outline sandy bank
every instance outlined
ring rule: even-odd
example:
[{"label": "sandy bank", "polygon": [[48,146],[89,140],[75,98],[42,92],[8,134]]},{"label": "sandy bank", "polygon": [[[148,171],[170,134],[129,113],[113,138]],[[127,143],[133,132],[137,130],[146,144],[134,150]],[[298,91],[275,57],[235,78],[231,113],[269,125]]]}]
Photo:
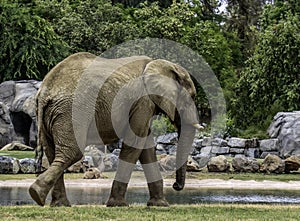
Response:
[{"label": "sandy bank", "polygon": [[[186,188],[221,189],[254,189],[277,190],[300,190],[300,181],[281,182],[275,181],[257,181],[251,180],[247,181],[237,180],[206,179],[202,180],[192,179],[186,179]],[[79,179],[69,179],[65,181],[67,187],[91,187],[110,188],[113,180],[111,179],[99,179],[95,180]],[[36,180],[32,179],[25,179],[23,180],[14,180],[0,181],[0,187],[28,187]],[[132,187],[147,187],[147,182],[143,179],[131,179],[129,186]],[[164,179],[164,183],[165,187],[172,187],[174,180],[172,179]]]}]

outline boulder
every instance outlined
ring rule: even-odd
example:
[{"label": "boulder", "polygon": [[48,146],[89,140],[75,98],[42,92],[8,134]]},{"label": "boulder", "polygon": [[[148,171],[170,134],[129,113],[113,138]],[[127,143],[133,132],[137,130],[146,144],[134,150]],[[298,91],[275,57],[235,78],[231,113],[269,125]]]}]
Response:
[{"label": "boulder", "polygon": [[265,140],[260,140],[259,142],[259,146],[260,148],[259,149],[263,152],[278,151],[280,147],[280,144],[278,139],[263,139]]},{"label": "boulder", "polygon": [[248,158],[244,156],[237,156],[239,157],[235,157],[232,161],[232,166],[234,170],[234,171],[239,172],[255,172],[259,171],[260,166],[257,160],[253,158]]},{"label": "boulder", "polygon": [[156,154],[159,155],[166,154],[166,151],[163,144],[157,144],[156,147]]},{"label": "boulder", "polygon": [[268,152],[262,152],[260,156],[261,159],[263,159],[267,157],[267,156],[271,154],[272,155],[274,155],[279,156],[279,152],[275,151],[270,151]]},{"label": "boulder", "polygon": [[0,156],[0,174],[15,174],[19,173],[20,169],[20,167],[19,160],[15,158],[4,156]]},{"label": "boulder", "polygon": [[272,122],[269,127],[268,130],[269,136],[272,138],[277,138],[279,141],[280,146],[279,147],[279,152],[281,157],[286,158],[287,158],[294,155],[300,155],[300,111],[295,111],[293,112],[280,112],[275,115]]},{"label": "boulder", "polygon": [[285,164],[285,171],[286,173],[290,173],[292,171],[298,171],[300,167],[300,156],[292,156],[284,160]]},{"label": "boulder", "polygon": [[240,138],[232,137],[234,138],[229,138],[228,141],[228,146],[232,148],[255,148],[259,146],[259,144],[258,139],[254,138],[252,139],[248,139]]},{"label": "boulder", "polygon": [[116,149],[121,149],[122,147],[122,140],[119,140],[111,144],[107,145],[107,148],[110,152],[111,153]]},{"label": "boulder", "polygon": [[105,168],[104,167],[104,171],[115,171],[117,170],[118,162],[118,156],[115,154],[113,153],[117,150],[114,150],[114,152],[105,156],[103,160]]},{"label": "boulder", "polygon": [[232,137],[234,138],[229,138],[228,141],[228,146],[232,148],[246,148],[246,143],[247,139]]},{"label": "boulder", "polygon": [[193,158],[198,164],[199,168],[203,168],[208,166],[207,165],[210,159],[210,156],[199,154],[195,156],[193,156]]},{"label": "boulder", "polygon": [[188,160],[187,161],[187,171],[190,172],[195,172],[200,171],[200,168],[197,162],[198,161],[196,161],[191,157],[189,156]]},{"label": "boulder", "polygon": [[158,136],[156,139],[156,143],[159,144],[176,144],[178,141],[178,133],[176,132],[172,132],[174,133],[168,133],[164,135]]},{"label": "boulder", "polygon": [[176,169],[176,156],[172,155],[168,155],[164,154],[165,155],[161,155],[160,160],[159,159],[158,163],[162,171],[172,171]]},{"label": "boulder", "polygon": [[39,87],[42,82],[31,80],[26,81],[17,81],[15,85],[15,96],[10,108],[10,113],[16,135],[24,138],[24,144],[26,144],[35,147],[37,142],[37,132],[36,111],[36,107],[35,96]]},{"label": "boulder", "polygon": [[0,101],[4,103],[9,107],[11,107],[13,101],[15,96],[15,89],[16,83],[13,81],[5,81],[0,84]]},{"label": "boulder", "polygon": [[211,152],[212,153],[218,155],[228,154],[230,149],[230,148],[226,146],[222,147],[221,145],[221,147],[217,146],[213,146]]},{"label": "boulder", "polygon": [[[4,116],[0,116],[0,136],[4,139],[1,139],[0,146],[1,147],[13,141],[18,141],[22,143],[30,146],[35,147],[37,142],[37,132],[36,111],[36,107],[35,96],[38,89],[41,83],[40,81],[29,80],[27,81],[10,81],[4,82],[0,84],[0,102],[4,103],[8,108],[3,108],[2,104],[0,108],[1,109],[7,109],[6,116],[9,116],[9,120],[6,122],[7,126],[3,126],[1,123],[1,118]],[[0,115],[3,111],[0,110]],[[5,136],[1,135],[1,134],[5,134]]]},{"label": "boulder", "polygon": [[278,156],[269,154],[270,155],[267,155],[263,162],[261,166],[260,171],[266,173],[275,173],[279,174],[284,173],[285,169],[285,164],[283,160],[279,157]]},{"label": "boulder", "polygon": [[90,145],[86,147],[84,152],[84,156],[88,156],[92,158],[91,162],[90,163],[90,167],[92,167],[99,168],[97,169],[101,172],[103,172],[105,168],[104,161],[104,153],[100,150],[99,149],[96,145]]},{"label": "boulder", "polygon": [[20,160],[19,161],[20,166],[20,170],[22,173],[29,174],[34,174],[36,171],[36,163],[34,159],[30,158],[25,158]]},{"label": "boulder", "polygon": [[246,149],[244,148],[230,148],[229,153],[234,154],[232,155],[240,154],[245,155]]},{"label": "boulder", "polygon": [[75,173],[80,173],[84,171],[83,161],[83,157],[82,159],[78,161],[72,165],[68,168],[67,168],[66,172]]},{"label": "boulder", "polygon": [[5,104],[2,102],[0,102],[0,148],[4,146],[9,143],[11,143],[14,137],[15,137],[14,128],[12,122],[10,118],[9,111],[9,107]]},{"label": "boulder", "polygon": [[102,178],[101,173],[98,168],[90,168],[84,173],[83,178],[84,179],[98,179]]},{"label": "boulder", "polygon": [[230,165],[225,156],[221,155],[220,156],[212,157],[209,161],[207,165],[207,167],[209,172],[225,172],[229,171],[230,167]]},{"label": "boulder", "polygon": [[212,148],[214,147],[211,146],[206,146],[202,148],[201,149],[200,151],[201,155],[206,156],[211,156],[212,152]]},{"label": "boulder", "polygon": [[203,144],[201,143],[203,143],[203,139],[195,138],[193,141],[193,147],[198,150],[202,148]]},{"label": "boulder", "polygon": [[202,142],[202,146],[227,146],[228,144],[229,143],[225,140],[217,137],[215,138],[210,137],[206,137],[204,138],[203,138]]},{"label": "boulder", "polygon": [[246,157],[255,158],[259,158],[260,156],[260,152],[259,148],[249,148],[245,150],[245,155]]}]

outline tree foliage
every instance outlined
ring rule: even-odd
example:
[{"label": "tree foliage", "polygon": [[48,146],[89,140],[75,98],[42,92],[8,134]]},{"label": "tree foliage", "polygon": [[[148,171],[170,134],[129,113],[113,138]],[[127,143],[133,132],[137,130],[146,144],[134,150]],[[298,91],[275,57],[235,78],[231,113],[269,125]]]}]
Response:
[{"label": "tree foliage", "polygon": [[32,78],[41,79],[47,72],[51,66],[52,66],[62,59],[66,54],[68,50],[68,46],[60,40],[60,36],[55,33],[50,23],[46,20],[32,13],[31,9],[19,3],[9,3],[6,1],[0,1],[0,8],[1,12],[0,19],[0,42],[1,46],[0,51],[0,60],[1,64],[0,69],[1,76],[0,81],[12,79],[28,79]]},{"label": "tree foliage", "polygon": [[258,43],[253,55],[247,62],[247,66],[243,72],[239,81],[237,93],[238,97],[234,111],[238,124],[244,127],[251,125],[256,125],[265,128],[269,125],[271,118],[279,111],[286,111],[299,110],[300,106],[300,53],[299,49],[300,41],[300,26],[299,13],[295,13],[294,9],[300,6],[298,2],[297,5],[288,5],[284,8],[277,6],[271,6],[267,7],[262,20],[262,26],[263,30],[260,34]]},{"label": "tree foliage", "polygon": [[[277,111],[284,110],[295,110],[300,108],[299,87],[299,26],[300,3],[296,0],[179,0],[158,1],[150,0],[88,0],[84,1],[76,0],[0,0],[0,63],[0,81],[12,79],[42,79],[49,69],[69,54],[81,51],[88,51],[98,55],[110,48],[130,40],[152,38],[172,40],[187,46],[202,56],[210,66],[219,80],[227,100],[228,116],[230,131],[237,131],[236,128],[259,127],[266,128],[270,120]],[[201,120],[210,119],[210,105],[204,92],[198,84],[197,106],[201,115]],[[225,11],[221,12],[219,6],[224,3],[228,4]],[[153,48],[153,56],[159,53],[160,48]]]}]

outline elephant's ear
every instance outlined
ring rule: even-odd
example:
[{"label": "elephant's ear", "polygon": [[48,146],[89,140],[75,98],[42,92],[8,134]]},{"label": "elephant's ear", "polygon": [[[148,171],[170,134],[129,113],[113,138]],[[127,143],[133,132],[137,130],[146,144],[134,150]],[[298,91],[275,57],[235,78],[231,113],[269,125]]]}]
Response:
[{"label": "elephant's ear", "polygon": [[183,68],[171,62],[162,59],[158,59],[150,62],[146,66],[144,70],[143,76],[145,87],[151,99],[161,110],[165,112],[172,121],[175,119],[176,107],[179,95],[182,88],[180,85],[184,87],[191,95],[195,94],[195,89],[187,71]]}]

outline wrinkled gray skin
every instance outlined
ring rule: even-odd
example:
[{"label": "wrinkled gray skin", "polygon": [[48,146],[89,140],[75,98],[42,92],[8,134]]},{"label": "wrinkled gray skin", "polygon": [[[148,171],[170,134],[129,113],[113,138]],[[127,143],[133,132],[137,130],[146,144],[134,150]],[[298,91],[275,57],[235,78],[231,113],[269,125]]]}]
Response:
[{"label": "wrinkled gray skin", "polygon": [[[50,163],[50,167],[38,177],[36,181],[30,186],[29,192],[31,196],[39,205],[44,206],[47,195],[53,186],[51,206],[71,206],[66,195],[63,174],[65,169],[82,158],[83,154],[79,146],[78,141],[87,141],[85,136],[76,139],[74,131],[74,122],[78,121],[80,125],[82,119],[74,119],[74,111],[72,117],[72,111],[75,94],[79,83],[90,89],[91,82],[98,84],[110,72],[109,76],[97,94],[94,114],[98,133],[104,144],[108,144],[120,138],[116,134],[111,121],[111,109],[114,98],[120,89],[126,87],[135,94],[145,90],[152,91],[157,89],[167,92],[162,96],[150,95],[144,96],[133,104],[130,110],[129,122],[131,130],[140,137],[146,137],[150,132],[149,127],[152,117],[160,113],[165,113],[179,130],[180,136],[177,155],[178,162],[185,162],[195,134],[195,127],[199,126],[197,116],[193,108],[188,108],[189,104],[182,104],[186,109],[179,110],[175,104],[164,98],[172,96],[182,103],[184,99],[180,94],[179,85],[183,86],[192,98],[197,93],[188,72],[176,64],[163,60],[153,60],[147,57],[133,57],[118,59],[110,59],[98,58],[93,54],[85,53],[78,53],[70,56],[54,67],[46,76],[37,94],[37,111],[39,127],[39,144],[37,150],[40,160],[44,151]],[[154,145],[134,148],[124,142],[119,158],[124,162],[134,164],[139,160],[143,166],[157,161],[154,144],[146,141],[144,145]],[[169,206],[163,195],[163,179],[151,180],[151,174],[159,174],[158,167],[150,167],[150,173],[145,173],[149,189],[150,197],[147,206]],[[118,179],[116,174],[107,206],[127,206],[125,195],[128,183]],[[186,167],[186,163],[176,170],[176,181],[173,186],[175,190],[180,190],[184,187]],[[126,83],[141,76],[143,87],[136,89]],[[88,68],[94,78],[89,82],[79,82]],[[116,122],[120,121],[120,127],[125,132],[121,135],[127,136],[128,126],[122,124],[122,116],[117,117]],[[82,104],[86,105],[89,100],[88,93],[79,95],[83,97]],[[170,78],[170,81],[158,79],[154,76],[164,76]],[[99,65],[89,66],[99,59]],[[118,168],[117,174],[122,175],[122,168]],[[84,106],[80,113],[93,108],[84,110]],[[84,122],[82,122],[83,131],[85,129]],[[171,79],[175,80],[179,84],[175,84]]]}]

